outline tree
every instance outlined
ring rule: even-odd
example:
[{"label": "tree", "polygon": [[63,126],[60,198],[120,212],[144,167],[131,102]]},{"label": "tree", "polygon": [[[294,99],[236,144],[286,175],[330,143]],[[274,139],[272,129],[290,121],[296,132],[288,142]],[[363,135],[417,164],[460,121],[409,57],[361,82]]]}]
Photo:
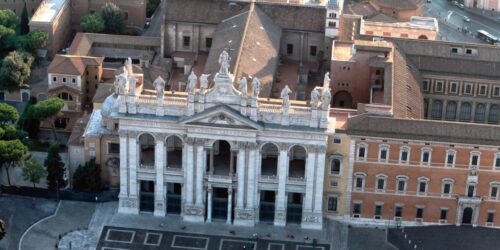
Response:
[{"label": "tree", "polygon": [[4,221],[0,219],[0,239],[1,241],[4,237],[6,233],[6,228],[5,223]]},{"label": "tree", "polygon": [[15,166],[19,163],[27,152],[27,148],[20,140],[16,139],[17,140],[0,140],[0,167],[5,166],[7,175],[8,183],[9,187],[11,185],[9,172],[9,168]]},{"label": "tree", "polygon": [[51,125],[54,137],[57,141],[57,136],[55,130],[54,122],[52,122],[52,118],[56,116],[61,110],[64,106],[64,102],[61,98],[54,97],[43,101],[41,101],[32,106],[31,107],[29,112],[31,117],[40,121],[45,120],[49,120],[51,123]]},{"label": "tree", "polygon": [[37,182],[38,184],[41,178],[46,176],[46,174],[47,174],[45,169],[33,156],[29,155],[25,160],[22,169],[22,174],[25,181],[29,181],[34,184],[33,185],[33,189],[34,187],[35,189]]},{"label": "tree", "polygon": [[83,17],[80,26],[82,32],[96,33],[100,33],[104,31],[105,29],[105,22],[103,18],[100,15],[96,14],[90,14]]},{"label": "tree", "polygon": [[5,103],[0,103],[0,125],[11,124],[15,123],[19,118],[19,114],[17,110],[17,109],[12,106]]},{"label": "tree", "polygon": [[37,49],[43,48],[46,44],[48,40],[48,33],[44,31],[40,30],[36,30],[32,32],[31,32],[27,35],[25,37],[23,46],[25,50],[33,51]]},{"label": "tree", "polygon": [[3,41],[0,43],[0,47],[4,47],[5,45],[3,40],[10,37],[14,36],[16,32],[16,28],[18,21],[16,14],[12,11],[8,9],[2,9],[4,10],[0,10],[0,41]]},{"label": "tree", "polygon": [[119,7],[113,3],[109,2],[102,7],[101,15],[105,23],[105,29],[106,33],[117,34],[121,33],[125,27],[125,22],[124,15]]},{"label": "tree", "polygon": [[24,4],[21,16],[20,25],[20,34],[23,35],[28,34],[29,32],[29,21],[27,8],[26,3],[25,1]]},{"label": "tree", "polygon": [[26,81],[31,73],[31,66],[34,60],[32,56],[27,53],[23,52],[12,51],[4,58],[0,72],[0,88],[2,88],[11,91],[18,90],[19,88],[27,86]]},{"label": "tree", "polygon": [[99,165],[95,163],[95,159],[91,159],[88,163],[87,161],[84,166],[79,166],[76,170],[73,176],[73,187],[76,191],[80,192],[84,191],[89,192],[98,192],[102,191],[101,175],[101,171]]},{"label": "tree", "polygon": [[161,1],[162,0],[148,0],[147,3],[146,14],[147,12],[147,17],[151,17],[156,10],[159,5]]},{"label": "tree", "polygon": [[44,166],[46,167],[47,171],[47,182],[49,190],[55,190],[59,187],[63,187],[67,185],[66,184],[64,178],[65,166],[60,157],[59,152],[59,145],[56,143],[52,143],[49,148],[47,157],[44,162]]}]

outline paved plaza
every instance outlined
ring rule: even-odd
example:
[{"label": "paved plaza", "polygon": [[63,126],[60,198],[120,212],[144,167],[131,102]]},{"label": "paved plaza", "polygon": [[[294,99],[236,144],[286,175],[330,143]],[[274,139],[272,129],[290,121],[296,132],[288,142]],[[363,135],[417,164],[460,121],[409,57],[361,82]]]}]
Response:
[{"label": "paved plaza", "polygon": [[289,241],[276,241],[264,235],[260,237],[249,238],[222,236],[214,236],[186,233],[136,229],[105,226],[102,232],[97,248],[101,250],[124,249],[136,250],[143,249],[180,249],[203,250],[213,249],[228,250],[244,249],[261,250],[283,250],[287,249],[302,250],[326,250],[331,248],[326,244],[316,244],[310,241],[305,242]]}]

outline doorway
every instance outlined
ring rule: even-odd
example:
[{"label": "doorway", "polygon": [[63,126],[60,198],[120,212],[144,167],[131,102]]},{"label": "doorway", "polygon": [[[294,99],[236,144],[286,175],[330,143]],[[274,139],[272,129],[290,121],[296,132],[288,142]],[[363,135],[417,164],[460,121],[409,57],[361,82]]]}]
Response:
[{"label": "doorway", "polygon": [[213,190],[212,211],[212,218],[216,220],[226,220],[228,215],[227,211],[228,207],[228,189],[226,188],[215,188],[214,186]]},{"label": "doorway", "polygon": [[467,224],[465,225],[470,225],[472,220],[472,217],[473,209],[469,207],[468,207],[463,210],[462,225]]},{"label": "doorway", "polygon": [[154,188],[155,184],[154,181],[145,181],[141,180],[140,183],[140,211],[143,212],[153,212],[154,210]]},{"label": "doorway", "polygon": [[302,219],[302,209],[303,195],[300,193],[289,193],[288,196],[287,212],[286,221],[287,223],[296,224],[300,224]]},{"label": "doorway", "polygon": [[275,208],[275,199],[276,193],[273,191],[261,191],[260,198],[259,217],[259,221],[272,224],[274,220]]},{"label": "doorway", "polygon": [[167,183],[167,214],[180,214],[181,212],[182,189],[182,187],[180,183]]}]

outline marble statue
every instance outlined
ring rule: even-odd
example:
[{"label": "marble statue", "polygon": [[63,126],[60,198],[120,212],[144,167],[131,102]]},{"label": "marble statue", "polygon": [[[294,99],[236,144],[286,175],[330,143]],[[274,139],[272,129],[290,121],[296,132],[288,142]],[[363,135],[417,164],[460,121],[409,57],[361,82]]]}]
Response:
[{"label": "marble statue", "polygon": [[315,87],[311,92],[311,107],[313,108],[317,108],[318,106],[320,95],[320,94],[317,87]]},{"label": "marble statue", "polygon": [[247,79],[246,77],[242,77],[239,82],[239,90],[241,93],[240,95],[244,97],[246,97],[248,94],[247,83]]},{"label": "marble statue", "polygon": [[132,61],[130,57],[129,56],[125,63],[125,66],[127,70],[128,74],[129,75],[133,75],[133,72]]},{"label": "marble statue", "polygon": [[331,80],[329,76],[330,75],[329,72],[326,72],[324,78],[323,86],[324,88],[328,88],[330,85]]},{"label": "marble statue", "polygon": [[157,94],[157,99],[162,100],[164,96],[164,92],[165,82],[161,76],[158,76],[154,82],[153,83],[154,86]]},{"label": "marble statue", "polygon": [[188,82],[186,88],[186,92],[190,93],[188,94],[193,94],[197,83],[197,77],[192,70],[191,73],[188,78]]},{"label": "marble statue", "polygon": [[120,95],[124,95],[127,94],[128,80],[127,75],[127,71],[124,67],[124,72],[114,77],[116,78],[114,83],[115,87],[115,89],[118,88],[118,91]]},{"label": "marble statue", "polygon": [[136,89],[137,79],[135,75],[133,74],[132,74],[128,77],[129,87],[129,94],[133,96],[135,95]]},{"label": "marble statue", "polygon": [[329,104],[330,106],[331,97],[330,88],[326,87],[324,87],[321,96],[321,108],[324,110],[328,110]]},{"label": "marble statue", "polygon": [[260,85],[261,85],[260,81],[257,77],[253,77],[252,83],[253,91],[253,98],[258,98],[260,93]]},{"label": "marble statue", "polygon": [[208,84],[209,82],[208,77],[211,75],[209,74],[202,74],[200,77],[200,87],[201,91],[203,91],[208,88]]},{"label": "marble statue", "polygon": [[284,109],[286,109],[290,107],[290,96],[289,96],[292,91],[291,90],[288,86],[289,85],[286,85],[281,92],[280,98],[281,97],[283,101],[282,104]]},{"label": "marble statue", "polygon": [[225,50],[223,50],[219,57],[219,63],[221,67],[220,68],[219,73],[222,74],[228,74],[229,72],[230,61],[231,59],[227,51]]}]

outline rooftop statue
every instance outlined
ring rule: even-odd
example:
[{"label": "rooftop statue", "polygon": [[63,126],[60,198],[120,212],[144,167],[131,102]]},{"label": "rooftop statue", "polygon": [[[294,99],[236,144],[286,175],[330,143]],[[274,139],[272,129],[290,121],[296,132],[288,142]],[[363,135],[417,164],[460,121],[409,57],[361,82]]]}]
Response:
[{"label": "rooftop statue", "polygon": [[257,77],[253,77],[252,83],[253,91],[253,96],[254,98],[258,98],[260,93],[260,85],[261,85],[260,81]]},{"label": "rooftop statue", "polygon": [[290,106],[290,101],[289,97],[290,93],[292,93],[291,89],[286,85],[281,92],[281,94],[280,96],[283,100],[282,104],[284,109],[288,109]]},{"label": "rooftop statue", "polygon": [[220,68],[219,73],[222,74],[228,74],[229,72],[230,61],[231,59],[227,51],[225,50],[223,50],[219,57],[219,63],[221,67]]},{"label": "rooftop statue", "polygon": [[324,110],[328,110],[329,104],[330,106],[331,97],[330,88],[328,87],[324,87],[321,96],[321,108]]},{"label": "rooftop statue", "polygon": [[128,74],[129,75],[133,75],[134,71],[133,73],[132,60],[129,56],[125,63],[125,66],[127,70]]},{"label": "rooftop statue", "polygon": [[326,72],[324,78],[323,86],[324,88],[328,88],[330,85],[331,80],[329,76],[331,74],[328,72]]},{"label": "rooftop statue", "polygon": [[188,82],[186,88],[186,92],[190,93],[188,94],[193,94],[197,83],[197,77],[194,73],[194,71],[191,71],[191,73],[188,78]]},{"label": "rooftop statue", "polygon": [[318,88],[319,87],[315,87],[311,92],[311,101],[310,103],[312,108],[317,108],[318,106],[320,95]]},{"label": "rooftop statue", "polygon": [[209,84],[208,76],[209,78],[210,74],[202,74],[200,77],[200,89],[203,91],[208,88],[208,82]]},{"label": "rooftop statue", "polygon": [[242,77],[239,82],[239,90],[241,93],[240,95],[244,97],[246,97],[248,94],[247,83],[247,79],[246,77]]},{"label": "rooftop statue", "polygon": [[165,82],[161,76],[158,76],[154,82],[153,83],[154,86],[157,94],[157,99],[163,99],[164,95],[164,92]]},{"label": "rooftop statue", "polygon": [[129,87],[129,94],[133,96],[135,95],[136,89],[137,78],[136,77],[134,74],[132,74],[128,77]]},{"label": "rooftop statue", "polygon": [[128,80],[127,75],[127,71],[125,67],[124,68],[124,72],[120,74],[115,76],[115,83],[114,81],[115,91],[117,91],[120,95],[124,95],[127,94]]}]

